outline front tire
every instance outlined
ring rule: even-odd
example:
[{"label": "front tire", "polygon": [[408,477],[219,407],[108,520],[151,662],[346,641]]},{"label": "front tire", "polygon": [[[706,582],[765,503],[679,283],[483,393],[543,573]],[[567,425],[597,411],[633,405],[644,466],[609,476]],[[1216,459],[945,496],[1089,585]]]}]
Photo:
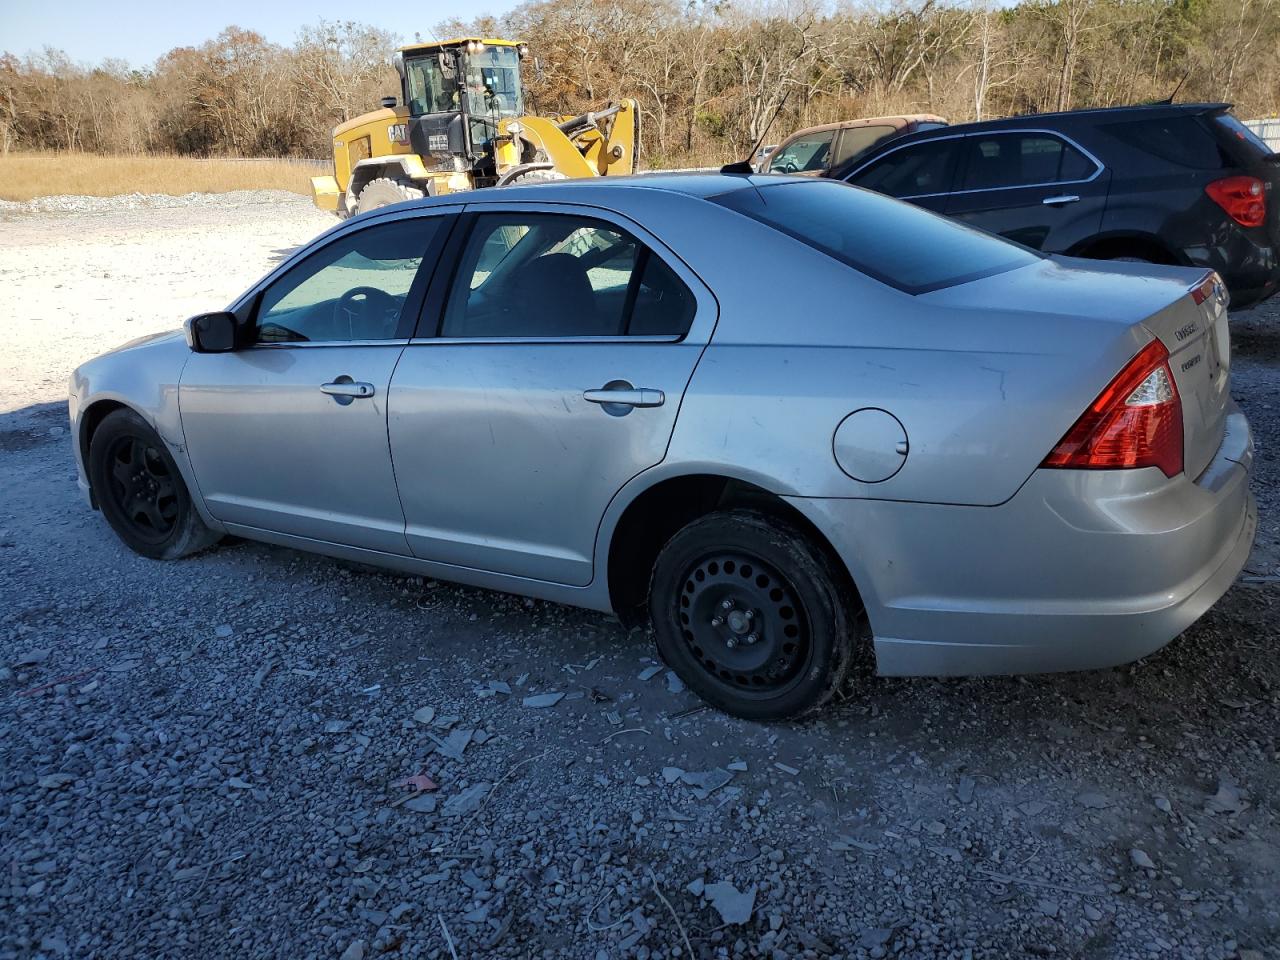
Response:
[{"label": "front tire", "polygon": [[738,509],[708,514],[680,530],[659,553],[652,575],[649,604],[661,657],[694,692],[728,714],[761,721],[790,717],[820,709],[843,683],[850,668],[860,607],[824,551],[794,525],[757,511]]},{"label": "front tire", "polygon": [[172,560],[198,552],[218,541],[221,535],[206,526],[195,509],[181,475],[164,442],[147,422],[131,410],[121,409],[106,415],[91,438],[88,461],[89,481],[105,519],[123,542],[135,552],[153,559]]}]

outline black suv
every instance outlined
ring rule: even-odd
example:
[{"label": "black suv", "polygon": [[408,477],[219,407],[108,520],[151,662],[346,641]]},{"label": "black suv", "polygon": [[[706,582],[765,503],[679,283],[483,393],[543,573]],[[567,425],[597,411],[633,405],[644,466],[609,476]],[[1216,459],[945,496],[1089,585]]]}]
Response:
[{"label": "black suv", "polygon": [[952,126],[895,139],[832,170],[826,175],[912,202],[1046,252],[1103,259],[1125,259],[1213,268],[1224,278],[1235,306],[1254,304],[1280,290],[1280,156],[1228,112],[1229,104],[1166,104],[1085,110],[1026,116]]}]

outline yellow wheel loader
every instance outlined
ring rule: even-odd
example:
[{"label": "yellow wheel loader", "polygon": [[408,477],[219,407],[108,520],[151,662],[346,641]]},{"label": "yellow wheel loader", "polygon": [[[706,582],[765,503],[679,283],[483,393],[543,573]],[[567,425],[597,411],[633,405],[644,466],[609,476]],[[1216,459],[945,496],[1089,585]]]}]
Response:
[{"label": "yellow wheel loader", "polygon": [[344,217],[403,200],[531,181],[634,173],[639,118],[636,101],[626,98],[582,115],[551,118],[525,115],[520,63],[529,56],[526,44],[506,40],[462,38],[402,48],[393,59],[401,81],[401,96],[383,98],[382,108],[341,124],[333,130],[334,175],[311,178],[315,205]]}]

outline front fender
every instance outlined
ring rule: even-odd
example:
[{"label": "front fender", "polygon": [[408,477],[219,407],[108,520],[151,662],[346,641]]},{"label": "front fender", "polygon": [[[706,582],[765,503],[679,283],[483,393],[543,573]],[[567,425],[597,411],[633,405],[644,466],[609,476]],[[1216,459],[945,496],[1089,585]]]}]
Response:
[{"label": "front fender", "polygon": [[172,455],[193,502],[205,523],[215,529],[223,529],[207,512],[187,454],[180,416],[178,391],[182,372],[191,353],[180,330],[141,341],[88,361],[73,372],[70,383],[69,412],[79,481],[83,490],[88,491],[87,462],[91,432],[111,409],[126,407],[141,416],[157,433]]}]

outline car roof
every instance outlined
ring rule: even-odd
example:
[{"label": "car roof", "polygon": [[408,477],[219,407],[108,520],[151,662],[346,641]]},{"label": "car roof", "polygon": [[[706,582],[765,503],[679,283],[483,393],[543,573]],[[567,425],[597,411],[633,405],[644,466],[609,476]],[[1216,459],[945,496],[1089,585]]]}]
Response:
[{"label": "car roof", "polygon": [[1045,113],[1030,113],[989,120],[955,124],[942,128],[918,131],[883,142],[871,150],[833,168],[828,175],[835,179],[842,179],[854,170],[887,153],[915,143],[1005,129],[1069,128],[1076,122],[1121,122],[1125,120],[1176,115],[1180,114],[1197,115],[1228,110],[1233,105],[1223,102],[1165,103],[1114,106]]},{"label": "car roof", "polygon": [[594,201],[613,192],[625,197],[639,190],[655,190],[701,198],[710,198],[743,189],[789,181],[812,184],[813,178],[800,176],[730,174],[715,172],[674,172],[616,176],[573,178],[448,194],[405,202],[404,207],[445,205],[462,203],[473,204],[506,202],[514,197],[524,200],[583,202],[588,199],[581,194],[590,192]]},{"label": "car roof", "polygon": [[[1230,103],[1202,103],[1125,105],[1043,113],[1031,113],[953,125],[947,128],[948,133],[977,131],[1042,124],[1052,124],[1063,121],[1082,120],[1121,120],[1153,115],[1166,115],[1182,113],[1198,114],[1229,109]],[[922,137],[938,131],[925,131],[914,136]]]},{"label": "car roof", "polygon": [[926,122],[947,124],[946,118],[930,114],[902,114],[897,115],[845,120],[802,128],[785,137],[780,143],[787,143],[799,137],[829,130],[846,129],[874,125],[890,125],[900,129],[912,123]]}]

